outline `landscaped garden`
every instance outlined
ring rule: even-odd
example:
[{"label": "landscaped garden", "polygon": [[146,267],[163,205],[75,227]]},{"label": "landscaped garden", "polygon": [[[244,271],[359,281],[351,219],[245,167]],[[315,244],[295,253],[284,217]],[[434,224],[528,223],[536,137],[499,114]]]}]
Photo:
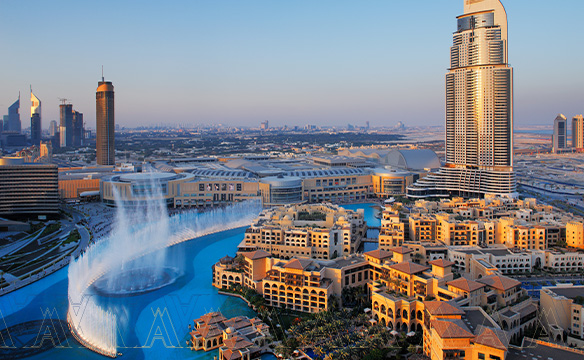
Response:
[{"label": "landscaped garden", "polygon": [[303,319],[299,319],[288,329],[288,337],[277,347],[275,352],[286,357],[293,355],[295,350],[301,349],[308,355],[316,359],[328,360],[333,359],[347,360],[358,359],[399,359],[401,355],[416,351],[421,343],[421,335],[410,337],[400,334],[394,336],[387,327],[379,325],[370,325],[368,316],[362,312],[343,309],[322,312],[310,315]]}]

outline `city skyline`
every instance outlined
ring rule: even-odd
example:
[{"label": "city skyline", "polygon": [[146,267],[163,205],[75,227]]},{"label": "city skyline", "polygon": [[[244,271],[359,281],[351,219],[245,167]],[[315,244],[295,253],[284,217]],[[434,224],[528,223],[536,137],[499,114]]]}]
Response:
[{"label": "city skyline", "polygon": [[[290,4],[259,1],[252,4],[229,2],[175,2],[164,6],[151,2],[142,3],[139,9],[129,4],[107,3],[94,10],[87,5],[64,1],[60,5],[37,3],[40,11],[29,15],[28,6],[17,2],[3,2],[0,28],[7,33],[19,28],[14,37],[0,39],[3,48],[11,49],[6,66],[11,68],[0,94],[0,105],[5,110],[19,92],[27,88],[31,82],[44,102],[45,127],[58,117],[58,97],[69,97],[86,116],[88,127],[94,128],[93,89],[102,64],[106,75],[125,91],[118,93],[117,116],[120,126],[147,126],[157,124],[218,124],[259,127],[261,121],[269,120],[272,126],[315,124],[346,126],[348,122],[355,125],[392,126],[401,121],[407,126],[444,125],[443,82],[441,75],[448,66],[449,34],[456,30],[448,20],[448,14],[461,13],[460,1],[438,3],[429,1],[399,4],[377,1],[364,4],[356,2],[297,2]],[[510,64],[519,71],[515,74],[515,125],[546,124],[560,111],[570,117],[582,113],[582,90],[576,86],[584,80],[583,72],[577,71],[580,49],[570,46],[578,41],[577,15],[584,5],[577,1],[566,1],[544,7],[545,2],[509,1],[504,4],[512,19]],[[57,50],[60,41],[69,42],[76,50],[65,59]],[[50,20],[57,11],[73,22],[64,26]],[[39,48],[29,49],[26,40],[33,35],[41,37]],[[533,25],[561,17],[560,27]],[[103,34],[95,33],[93,24],[104,22]],[[33,51],[43,53],[44,62],[39,65]]]}]

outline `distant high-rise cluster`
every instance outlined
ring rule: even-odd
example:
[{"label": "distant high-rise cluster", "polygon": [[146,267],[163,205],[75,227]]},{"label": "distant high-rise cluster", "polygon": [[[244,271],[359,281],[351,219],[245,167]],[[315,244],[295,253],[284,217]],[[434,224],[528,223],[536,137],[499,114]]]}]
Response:
[{"label": "distant high-rise cluster", "polygon": [[508,65],[507,15],[500,0],[474,0],[465,2],[463,15],[459,16],[457,30],[453,35],[453,44],[450,49],[451,66],[446,76],[446,164],[438,172],[427,176],[408,188],[408,196],[417,198],[441,196],[456,196],[471,197],[492,194],[507,196],[516,194],[516,182],[513,167],[513,69]]},{"label": "distant high-rise cluster", "polygon": [[267,119],[266,121],[261,122],[260,126],[260,130],[265,131],[267,131],[269,127],[269,123]]},{"label": "distant high-rise cluster", "polygon": [[60,106],[60,125],[59,129],[60,137],[59,147],[77,147],[82,145],[82,134],[84,133],[83,114],[73,109],[73,105],[63,102]]},{"label": "distant high-rise cluster", "polygon": [[552,139],[552,153],[559,153],[567,151],[571,151],[574,149],[584,149],[584,120],[583,115],[577,115],[572,118],[572,138],[571,149],[568,145],[568,136],[567,132],[568,128],[568,119],[562,114],[558,114],[554,120]]},{"label": "distant high-rise cluster", "polygon": [[96,93],[96,159],[98,165],[115,165],[115,146],[114,142],[115,128],[114,105],[114,87],[110,81],[105,81],[102,76],[102,81],[98,82],[98,87]]}]

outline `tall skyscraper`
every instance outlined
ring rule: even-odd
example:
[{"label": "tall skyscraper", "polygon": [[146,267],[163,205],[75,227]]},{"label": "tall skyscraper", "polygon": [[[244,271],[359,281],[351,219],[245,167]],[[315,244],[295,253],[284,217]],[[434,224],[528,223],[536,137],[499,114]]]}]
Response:
[{"label": "tall skyscraper", "polygon": [[106,82],[102,75],[102,81],[98,82],[98,87],[96,91],[96,159],[98,165],[115,165],[114,141],[115,129],[114,106],[114,87],[110,81]]},{"label": "tall skyscraper", "polygon": [[40,146],[41,138],[41,101],[38,97],[34,95],[31,88],[30,94],[31,96],[31,141],[33,145]]},{"label": "tall skyscraper", "polygon": [[55,120],[51,120],[49,128],[49,133],[51,137],[55,136],[55,134],[59,132],[58,129],[57,121]]},{"label": "tall skyscraper", "polygon": [[495,194],[503,196],[516,196],[516,182],[513,170],[513,70],[508,64],[507,17],[504,7],[499,0],[464,0],[464,14],[457,17],[458,23],[457,30],[453,35],[453,44],[450,49],[450,68],[446,76],[446,163],[435,173],[421,179],[408,188],[408,196],[417,198],[422,197],[443,196],[481,197],[487,194]]},{"label": "tall skyscraper", "polygon": [[584,148],[584,116],[581,114],[573,117],[572,122],[572,147],[580,149]]},{"label": "tall skyscraper", "polygon": [[82,145],[83,143],[84,126],[83,121],[83,114],[77,111],[73,111],[72,132],[72,140],[73,146],[78,147]]},{"label": "tall skyscraper", "polygon": [[73,111],[72,104],[64,103],[60,105],[60,147],[68,147],[73,146]]},{"label": "tall skyscraper", "polygon": [[3,117],[4,121],[4,131],[21,133],[21,124],[19,111],[20,107],[20,92],[19,97],[8,109],[8,115]]},{"label": "tall skyscraper", "polygon": [[558,114],[554,121],[554,124],[552,140],[552,152],[556,153],[562,149],[565,149],[567,146],[567,118],[562,114]]}]

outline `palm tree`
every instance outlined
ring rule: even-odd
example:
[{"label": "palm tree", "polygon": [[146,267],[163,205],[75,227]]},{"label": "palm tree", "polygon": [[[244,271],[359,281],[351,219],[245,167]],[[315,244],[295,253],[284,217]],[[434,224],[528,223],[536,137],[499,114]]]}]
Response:
[{"label": "palm tree", "polygon": [[322,346],[319,345],[314,348],[314,352],[317,356],[322,357],[325,353],[325,352]]}]

